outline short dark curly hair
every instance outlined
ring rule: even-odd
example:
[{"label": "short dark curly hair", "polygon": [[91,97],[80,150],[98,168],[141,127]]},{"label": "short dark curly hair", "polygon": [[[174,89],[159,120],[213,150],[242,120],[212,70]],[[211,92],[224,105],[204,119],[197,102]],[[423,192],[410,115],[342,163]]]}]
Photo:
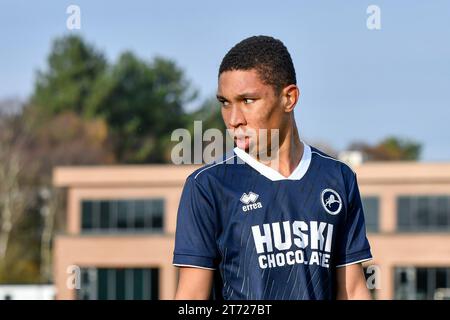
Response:
[{"label": "short dark curly hair", "polygon": [[243,40],[230,49],[221,62],[218,77],[225,71],[238,70],[245,70],[256,69],[262,81],[267,84],[272,86],[278,94],[285,86],[292,84],[296,84],[296,75],[293,63],[290,55],[284,44],[279,40],[269,36],[258,35],[250,37]]}]

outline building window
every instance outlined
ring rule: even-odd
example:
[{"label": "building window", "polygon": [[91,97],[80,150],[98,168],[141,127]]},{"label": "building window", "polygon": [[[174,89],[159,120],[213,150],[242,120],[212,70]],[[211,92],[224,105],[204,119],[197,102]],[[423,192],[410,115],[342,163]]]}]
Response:
[{"label": "building window", "polygon": [[133,268],[121,268],[117,269],[111,268],[81,268],[81,282],[80,289],[76,290],[77,299],[82,300],[157,300],[159,297],[159,270],[156,268],[151,269]]},{"label": "building window", "polygon": [[367,197],[362,197],[362,201],[363,205],[364,213],[366,228],[368,232],[378,232],[379,230],[379,198],[376,196],[365,196]]},{"label": "building window", "polygon": [[163,232],[164,203],[163,199],[129,199],[125,200],[82,200],[81,228],[82,232],[86,233],[93,232],[130,232],[128,231],[137,232]]},{"label": "building window", "polygon": [[397,227],[399,231],[417,231],[421,232],[432,231],[450,231],[450,196],[402,196],[397,199]]},{"label": "building window", "polygon": [[416,300],[428,300],[443,299],[450,300],[450,267],[444,268],[443,267],[435,268],[397,267],[395,270],[395,299]]}]

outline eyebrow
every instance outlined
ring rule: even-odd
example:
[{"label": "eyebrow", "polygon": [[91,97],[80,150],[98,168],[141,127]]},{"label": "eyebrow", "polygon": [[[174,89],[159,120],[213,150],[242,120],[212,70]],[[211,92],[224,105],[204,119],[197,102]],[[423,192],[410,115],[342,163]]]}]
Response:
[{"label": "eyebrow", "polygon": [[[255,92],[245,92],[236,96],[237,99],[242,99],[248,97],[256,97],[258,94]],[[217,94],[216,97],[219,100],[223,100],[228,101],[228,99],[223,96],[219,94]]]},{"label": "eyebrow", "polygon": [[228,100],[226,98],[218,94],[216,94],[217,101],[218,100]]}]

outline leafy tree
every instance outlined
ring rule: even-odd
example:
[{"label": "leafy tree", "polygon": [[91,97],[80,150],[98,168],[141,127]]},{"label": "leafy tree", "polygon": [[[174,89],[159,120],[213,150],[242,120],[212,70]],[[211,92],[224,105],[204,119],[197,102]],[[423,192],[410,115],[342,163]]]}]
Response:
[{"label": "leafy tree", "polygon": [[190,122],[196,120],[200,120],[204,123],[202,123],[203,131],[211,128],[215,128],[225,132],[226,128],[221,113],[220,105],[214,96],[205,100],[198,109],[193,112],[189,114]]},{"label": "leafy tree", "polygon": [[81,37],[74,35],[68,36],[56,39],[53,43],[51,51],[48,57],[48,69],[45,71],[38,71],[34,91],[31,100],[33,104],[40,107],[40,116],[53,115],[65,111],[71,111],[79,113],[83,110],[87,99],[91,95],[93,85],[98,76],[103,73],[107,66],[106,61],[102,53],[98,52],[93,46],[85,42]]},{"label": "leafy tree", "polygon": [[377,144],[372,146],[366,143],[358,142],[351,144],[349,148],[351,150],[357,150],[361,151],[367,155],[368,160],[377,161],[415,161],[419,160],[422,147],[420,143],[407,139],[406,139],[391,136],[386,138]]},{"label": "leafy tree", "polygon": [[85,117],[102,117],[108,124],[113,137],[115,153],[119,162],[134,163],[161,162],[168,161],[165,157],[168,137],[174,129],[184,127],[186,118],[183,106],[195,98],[195,93],[190,88],[190,83],[186,80],[183,72],[171,61],[156,57],[150,64],[138,58],[129,51],[120,56],[118,62],[99,78],[95,85],[91,96],[85,106]]}]

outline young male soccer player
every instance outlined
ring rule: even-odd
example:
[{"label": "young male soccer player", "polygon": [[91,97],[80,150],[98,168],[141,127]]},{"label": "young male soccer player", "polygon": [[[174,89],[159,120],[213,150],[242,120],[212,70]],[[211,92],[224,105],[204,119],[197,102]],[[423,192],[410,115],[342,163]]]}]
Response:
[{"label": "young male soccer player", "polygon": [[[355,174],[348,166],[300,140],[293,112],[299,96],[294,67],[289,53],[281,41],[268,36],[254,36],[241,41],[228,52],[220,65],[217,98],[221,103],[222,116],[236,143],[233,153],[218,161],[198,169],[187,178],[179,205],[173,263],[180,268],[176,299],[209,299],[213,287],[217,299],[370,299],[361,263],[371,259],[370,247],[366,237],[363,210]],[[250,139],[260,140],[260,136],[251,136],[247,133],[258,129],[279,130],[278,171],[271,167],[271,160],[265,163],[249,154],[252,148],[263,148]]]}]

